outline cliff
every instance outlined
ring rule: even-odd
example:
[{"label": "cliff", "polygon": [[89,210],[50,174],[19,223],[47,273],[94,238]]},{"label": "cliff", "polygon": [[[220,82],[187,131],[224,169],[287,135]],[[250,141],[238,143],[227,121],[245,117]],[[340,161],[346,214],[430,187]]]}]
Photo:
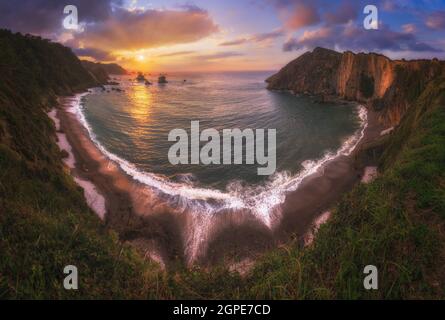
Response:
[{"label": "cliff", "polygon": [[123,75],[127,73],[126,70],[117,64],[107,64],[88,61],[82,60],[81,62],[83,67],[88,71],[93,78],[97,81],[101,83],[107,83],[110,75]]},{"label": "cliff", "polygon": [[405,112],[420,95],[427,86],[429,82],[445,72],[445,62],[436,60],[392,60],[382,55],[373,53],[360,53],[356,54],[349,51],[342,53],[322,48],[317,48],[310,52],[306,53],[289,63],[276,74],[267,79],[269,89],[286,90],[291,90],[295,93],[302,93],[326,96],[335,96],[347,100],[353,100],[363,103],[377,111],[381,111],[380,120],[387,125],[397,125]]},{"label": "cliff", "polygon": [[119,65],[115,63],[110,63],[108,64],[104,63],[100,63],[101,65],[104,69],[109,75],[126,75],[127,73],[127,71]]}]

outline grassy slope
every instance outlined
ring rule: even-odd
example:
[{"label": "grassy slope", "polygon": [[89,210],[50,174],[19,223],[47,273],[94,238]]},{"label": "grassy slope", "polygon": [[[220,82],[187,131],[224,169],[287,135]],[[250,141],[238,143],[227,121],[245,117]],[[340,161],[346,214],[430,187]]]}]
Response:
[{"label": "grassy slope", "polygon": [[[145,264],[130,250],[119,243],[116,236],[104,229],[100,221],[86,205],[82,192],[62,166],[61,156],[55,142],[55,127],[44,112],[55,103],[57,94],[67,94],[96,84],[69,49],[40,39],[15,35],[0,29],[0,298],[6,298],[127,297],[144,297],[150,294],[149,286],[157,282],[149,277],[156,276],[152,266]],[[77,293],[62,289],[63,267],[71,263],[78,267],[81,287]]]},{"label": "grassy slope", "polygon": [[[0,286],[0,298],[293,298],[406,298],[423,297],[444,298],[444,279],[442,267],[444,261],[445,163],[445,79],[438,79],[430,85],[407,113],[401,125],[387,143],[386,151],[381,159],[382,175],[371,184],[358,186],[340,201],[330,222],[322,226],[312,247],[304,250],[291,243],[284,248],[273,250],[259,261],[251,275],[243,279],[223,268],[180,270],[166,274],[140,259],[133,251],[117,241],[116,235],[104,228],[97,217],[86,206],[81,191],[63,168],[60,154],[55,143],[54,127],[44,112],[55,103],[55,96],[82,89],[92,84],[92,80],[72,54],[62,47],[0,31]],[[80,290],[76,292],[62,290],[63,267],[68,264],[77,264],[80,274]],[[363,266],[374,263],[380,270],[379,291],[363,291]]]}]

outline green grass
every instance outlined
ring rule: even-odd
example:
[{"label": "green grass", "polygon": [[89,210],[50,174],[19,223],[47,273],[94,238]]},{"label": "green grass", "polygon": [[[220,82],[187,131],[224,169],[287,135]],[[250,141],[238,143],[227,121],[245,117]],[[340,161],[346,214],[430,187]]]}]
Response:
[{"label": "green grass", "polygon": [[[132,298],[145,297],[150,291],[150,282],[156,280],[156,273],[151,272],[155,267],[145,263],[130,249],[118,242],[116,235],[106,230],[95,215],[86,207],[82,192],[65,173],[55,171],[44,179],[38,179],[39,172],[29,171],[26,164],[18,155],[2,146],[0,150],[0,165],[2,169],[0,181],[0,191],[2,195],[0,221],[0,298]],[[80,280],[78,292],[64,290],[62,286],[64,276],[63,267],[71,263],[78,267]]]}]

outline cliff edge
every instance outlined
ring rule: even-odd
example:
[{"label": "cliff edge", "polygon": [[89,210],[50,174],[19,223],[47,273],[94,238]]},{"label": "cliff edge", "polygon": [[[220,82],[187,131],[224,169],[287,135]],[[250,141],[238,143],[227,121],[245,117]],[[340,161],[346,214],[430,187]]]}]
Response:
[{"label": "cliff edge", "polygon": [[401,118],[406,111],[420,95],[431,81],[445,73],[445,62],[436,59],[430,60],[392,60],[385,56],[374,53],[354,53],[349,51],[342,53],[318,47],[311,52],[307,52],[289,63],[277,73],[267,79],[268,89],[283,90],[290,90],[297,93],[326,96],[336,96],[343,99],[357,101],[365,104],[376,111],[380,111],[380,120],[383,124],[393,126],[399,124]]}]

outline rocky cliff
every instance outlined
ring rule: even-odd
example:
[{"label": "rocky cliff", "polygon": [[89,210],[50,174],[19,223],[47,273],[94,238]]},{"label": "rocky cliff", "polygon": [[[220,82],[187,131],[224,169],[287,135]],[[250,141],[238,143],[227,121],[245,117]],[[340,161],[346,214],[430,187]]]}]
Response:
[{"label": "rocky cliff", "polygon": [[110,75],[123,75],[127,74],[127,71],[117,64],[107,64],[82,60],[81,62],[83,67],[87,70],[94,79],[101,83],[108,83]]},{"label": "rocky cliff", "polygon": [[115,63],[101,63],[102,66],[109,75],[126,75],[127,73],[127,71],[119,65]]},{"label": "rocky cliff", "polygon": [[267,79],[269,89],[288,90],[298,93],[326,96],[336,96],[346,100],[354,100],[363,103],[377,111],[381,111],[380,120],[387,125],[397,125],[407,109],[426,87],[429,82],[445,72],[445,61],[431,60],[392,60],[382,55],[373,53],[360,53],[356,54],[349,51],[342,53],[322,48],[316,48],[311,52],[307,52],[291,62],[274,75]]}]

